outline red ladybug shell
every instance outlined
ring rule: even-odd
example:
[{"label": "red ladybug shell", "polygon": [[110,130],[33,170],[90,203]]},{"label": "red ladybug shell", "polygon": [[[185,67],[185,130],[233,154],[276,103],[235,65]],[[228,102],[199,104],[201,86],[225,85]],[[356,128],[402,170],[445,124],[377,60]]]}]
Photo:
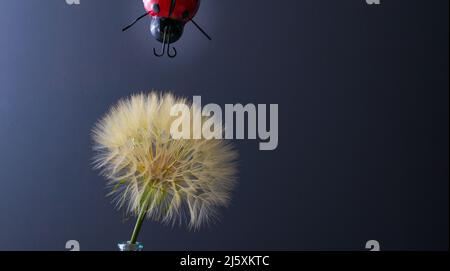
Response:
[{"label": "red ladybug shell", "polygon": [[199,8],[200,0],[143,0],[144,6],[147,12],[153,17],[160,17],[169,18],[186,23],[192,19],[196,14]]}]

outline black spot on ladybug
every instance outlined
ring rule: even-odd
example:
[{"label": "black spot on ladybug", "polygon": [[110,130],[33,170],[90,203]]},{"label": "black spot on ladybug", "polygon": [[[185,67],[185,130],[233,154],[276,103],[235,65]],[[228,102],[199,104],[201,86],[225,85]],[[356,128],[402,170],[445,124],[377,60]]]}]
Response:
[{"label": "black spot on ladybug", "polygon": [[185,11],[184,11],[182,15],[183,16],[183,20],[184,19],[188,18],[190,14],[188,10],[187,10]]},{"label": "black spot on ladybug", "polygon": [[160,11],[160,5],[158,4],[154,4],[152,8],[155,13],[159,13]]}]

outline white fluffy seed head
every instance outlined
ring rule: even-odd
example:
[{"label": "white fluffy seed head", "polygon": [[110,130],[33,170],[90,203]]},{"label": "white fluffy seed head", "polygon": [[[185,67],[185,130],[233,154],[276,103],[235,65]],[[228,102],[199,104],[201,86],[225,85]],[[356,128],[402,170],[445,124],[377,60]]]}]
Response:
[{"label": "white fluffy seed head", "polygon": [[172,224],[187,220],[190,229],[197,229],[204,224],[215,220],[217,213],[217,209],[228,204],[230,197],[230,193],[235,183],[237,153],[226,140],[186,139],[175,140],[171,138],[170,133],[171,124],[177,118],[170,115],[171,108],[177,104],[185,104],[189,106],[191,113],[200,111],[184,99],[177,98],[170,94],[158,94],[153,92],[149,94],[138,94],[122,100],[115,106],[98,122],[93,130],[95,157],[95,167],[102,169],[102,174],[107,178],[109,187],[118,207],[126,206],[129,213],[136,215],[145,207],[147,214],[147,218]]}]

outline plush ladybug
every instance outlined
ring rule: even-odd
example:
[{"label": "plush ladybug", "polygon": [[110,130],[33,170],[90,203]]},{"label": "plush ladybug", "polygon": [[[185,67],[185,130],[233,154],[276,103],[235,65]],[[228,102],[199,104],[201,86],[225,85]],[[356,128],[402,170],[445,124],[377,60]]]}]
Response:
[{"label": "plush ladybug", "polygon": [[162,43],[162,53],[157,53],[155,48],[154,50],[154,54],[159,57],[163,56],[166,51],[167,46],[167,55],[170,57],[175,57],[177,53],[176,49],[172,48],[174,53],[170,53],[170,45],[180,39],[183,33],[185,25],[189,22],[192,22],[207,38],[211,40],[208,34],[193,20],[200,6],[200,0],[143,0],[144,6],[146,13],[139,17],[130,25],[124,28],[123,31],[128,29],[141,19],[148,15],[152,17],[150,28],[151,35],[158,41]]}]

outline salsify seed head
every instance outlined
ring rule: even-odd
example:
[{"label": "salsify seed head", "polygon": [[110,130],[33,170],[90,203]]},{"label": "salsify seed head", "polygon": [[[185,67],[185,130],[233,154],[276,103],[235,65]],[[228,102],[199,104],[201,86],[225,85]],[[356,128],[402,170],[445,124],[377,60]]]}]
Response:
[{"label": "salsify seed head", "polygon": [[93,130],[94,148],[96,154],[94,163],[96,168],[101,169],[108,182],[110,193],[119,207],[126,207],[129,213],[136,215],[144,208],[147,218],[171,224],[187,221],[190,228],[197,229],[204,224],[215,220],[219,208],[227,205],[235,183],[237,151],[225,140],[189,139],[173,139],[170,134],[171,124],[177,118],[170,115],[171,108],[180,104],[188,105],[192,115],[201,111],[185,99],[177,98],[171,94],[160,94],[153,92],[148,94],[139,94],[120,101],[98,122]]}]

